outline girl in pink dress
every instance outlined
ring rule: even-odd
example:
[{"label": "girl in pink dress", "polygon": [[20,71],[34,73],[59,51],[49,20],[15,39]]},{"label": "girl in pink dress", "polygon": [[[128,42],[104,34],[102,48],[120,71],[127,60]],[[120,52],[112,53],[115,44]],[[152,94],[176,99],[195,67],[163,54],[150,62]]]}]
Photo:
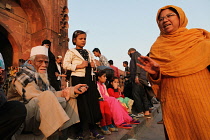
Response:
[{"label": "girl in pink dress", "polygon": [[133,126],[129,124],[139,124],[140,122],[131,118],[122,106],[120,102],[116,98],[112,97],[111,98],[107,92],[107,89],[104,83],[106,82],[106,72],[103,70],[102,70],[97,73],[97,84],[98,90],[101,96],[104,100],[105,101],[107,101],[111,111],[112,117],[116,126],[120,128],[131,129],[132,127]]}]

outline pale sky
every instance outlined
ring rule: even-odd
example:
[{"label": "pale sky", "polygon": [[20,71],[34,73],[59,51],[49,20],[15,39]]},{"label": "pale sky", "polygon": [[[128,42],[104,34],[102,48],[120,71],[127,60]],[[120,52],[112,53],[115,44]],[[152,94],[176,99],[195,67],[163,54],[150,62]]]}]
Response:
[{"label": "pale sky", "polygon": [[123,70],[122,61],[130,61],[130,57],[126,54],[129,48],[136,48],[142,55],[146,55],[149,51],[151,46],[159,35],[159,29],[156,23],[155,17],[158,9],[166,5],[175,5],[180,7],[184,10],[186,15],[188,19],[188,24],[187,28],[202,28],[210,31],[210,0],[68,0],[69,16],[70,17],[69,24],[69,37],[70,39],[69,48],[75,48],[71,41],[72,37],[72,33],[76,30],[82,30],[87,32],[87,40],[85,48],[91,51],[96,47],[100,49],[103,55],[107,57],[108,60],[112,59],[114,61],[114,65]]}]

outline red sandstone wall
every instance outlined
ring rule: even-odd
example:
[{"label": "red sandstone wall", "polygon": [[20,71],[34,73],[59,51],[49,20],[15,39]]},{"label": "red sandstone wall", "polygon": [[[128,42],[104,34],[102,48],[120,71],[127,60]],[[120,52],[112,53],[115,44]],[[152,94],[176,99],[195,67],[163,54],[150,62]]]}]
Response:
[{"label": "red sandstone wall", "polygon": [[13,49],[13,65],[16,66],[18,65],[18,59],[28,59],[31,47],[36,46],[41,44],[42,40],[47,39],[51,40],[52,44],[52,52],[56,55],[54,56],[60,55],[64,56],[65,53],[68,48],[68,33],[67,29],[63,29],[64,34],[61,37],[57,34],[60,34],[60,22],[62,15],[60,15],[62,10],[64,6],[67,6],[67,0],[16,0],[14,3],[14,0],[0,0],[0,25],[5,28],[8,33],[7,37]]}]

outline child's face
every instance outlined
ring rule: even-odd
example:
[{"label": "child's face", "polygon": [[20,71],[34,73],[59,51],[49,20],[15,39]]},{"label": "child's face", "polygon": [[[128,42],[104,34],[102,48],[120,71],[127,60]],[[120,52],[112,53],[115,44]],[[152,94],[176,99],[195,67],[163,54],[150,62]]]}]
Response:
[{"label": "child's face", "polygon": [[120,80],[116,79],[112,82],[111,83],[112,85],[116,84],[118,87],[119,83],[119,81]]},{"label": "child's face", "polygon": [[106,79],[106,74],[101,75],[103,76],[98,77],[98,81],[102,83],[105,83],[107,78]]},{"label": "child's face", "polygon": [[81,49],[85,46],[86,42],[86,34],[81,34],[79,35],[73,40],[76,45],[76,48]]}]

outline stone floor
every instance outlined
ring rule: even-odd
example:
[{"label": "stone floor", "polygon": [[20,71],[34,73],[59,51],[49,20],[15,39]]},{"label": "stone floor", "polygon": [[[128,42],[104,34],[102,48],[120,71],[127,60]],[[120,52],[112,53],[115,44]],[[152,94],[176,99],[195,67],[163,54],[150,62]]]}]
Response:
[{"label": "stone floor", "polygon": [[[161,129],[161,125],[156,125],[156,124],[158,117],[155,116],[159,116],[160,121],[161,119],[161,113],[160,104],[154,104],[154,108],[151,112],[151,117],[146,117],[138,118],[138,119],[141,123],[137,125],[133,125],[132,124],[133,128],[129,130],[120,128],[118,132],[114,132],[110,135],[106,135],[104,140],[164,140],[163,129],[162,127]],[[43,139],[40,137],[32,137],[32,135],[20,135],[20,140],[38,140]],[[89,131],[85,131],[84,133],[85,137],[85,140],[91,140],[89,137]],[[68,140],[74,140],[74,135],[70,134],[75,130],[70,130],[69,136]],[[155,135],[156,133],[156,137],[153,139],[154,138],[150,138],[148,139],[148,135],[152,135],[150,134]],[[153,129],[152,129],[155,125],[157,127]],[[100,132],[100,129],[97,131]],[[160,137],[157,136],[161,135],[160,136]],[[161,131],[156,131],[159,130]]]},{"label": "stone floor", "polygon": [[[105,135],[105,140],[164,140],[163,126],[158,124],[158,126],[157,124],[158,119],[162,120],[161,119],[162,115],[161,114],[160,104],[154,104],[154,108],[151,112],[150,117],[146,117],[138,118],[138,119],[141,123],[137,125],[133,125],[132,124],[133,128],[128,130],[126,129],[119,128],[119,130],[118,132],[114,132],[110,135]],[[155,134],[159,135],[161,136],[157,136],[153,139],[154,138],[149,138],[148,135],[154,135],[153,132],[157,132]],[[150,131],[150,127],[154,127],[152,126],[154,125],[158,127],[154,129],[151,129]],[[89,140],[87,139],[92,140],[88,137],[88,133],[85,138],[85,139]],[[69,138],[68,140],[75,140],[70,138]],[[159,130],[158,133],[155,129],[157,129]],[[161,134],[156,134],[159,133]]]}]

